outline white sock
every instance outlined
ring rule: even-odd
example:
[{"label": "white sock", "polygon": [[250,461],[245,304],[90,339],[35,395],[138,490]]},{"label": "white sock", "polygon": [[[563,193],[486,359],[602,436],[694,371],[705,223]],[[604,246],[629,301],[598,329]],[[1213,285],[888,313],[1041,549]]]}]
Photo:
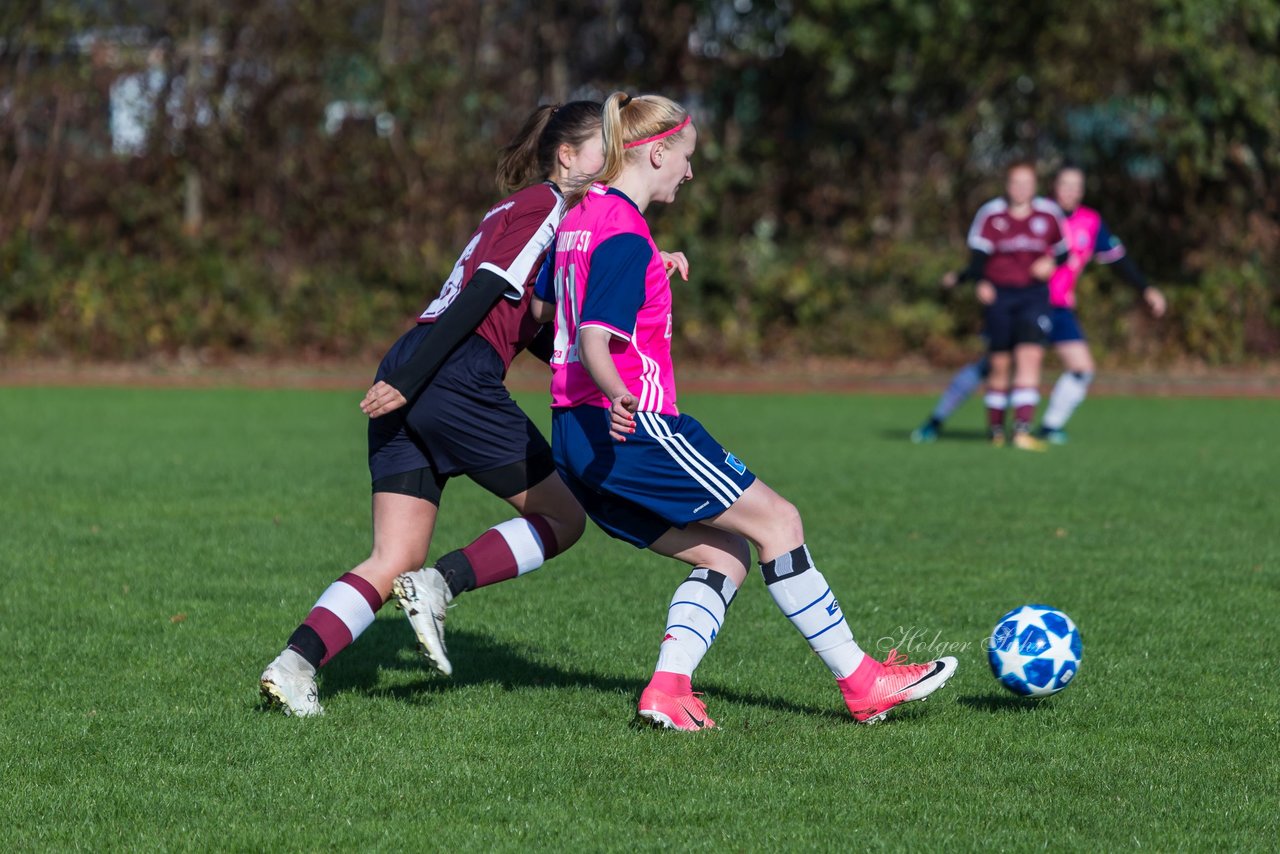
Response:
[{"label": "white sock", "polygon": [[814,566],[807,546],[803,544],[792,551],[760,564],[767,588],[779,608],[808,642],[813,651],[820,657],[837,679],[845,678],[854,672],[866,656],[854,640],[837,601],[824,577]]},{"label": "white sock", "polygon": [[1088,372],[1064,372],[1056,382],[1041,422],[1044,428],[1052,430],[1061,430],[1077,408],[1084,400],[1094,375]]},{"label": "white sock", "polygon": [[669,608],[664,638],[655,670],[691,676],[719,632],[729,605],[736,593],[736,584],[726,576],[711,569],[697,567],[676,590]]}]

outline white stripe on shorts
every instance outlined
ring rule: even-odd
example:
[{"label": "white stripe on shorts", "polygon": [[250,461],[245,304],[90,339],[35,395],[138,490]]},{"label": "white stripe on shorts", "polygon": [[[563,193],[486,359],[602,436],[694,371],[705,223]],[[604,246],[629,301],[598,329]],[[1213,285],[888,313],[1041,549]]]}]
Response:
[{"label": "white stripe on shorts", "polygon": [[654,412],[636,412],[637,418],[645,428],[647,433],[657,441],[680,466],[727,509],[742,495],[742,489],[693,447],[686,437],[672,432],[667,424]]}]

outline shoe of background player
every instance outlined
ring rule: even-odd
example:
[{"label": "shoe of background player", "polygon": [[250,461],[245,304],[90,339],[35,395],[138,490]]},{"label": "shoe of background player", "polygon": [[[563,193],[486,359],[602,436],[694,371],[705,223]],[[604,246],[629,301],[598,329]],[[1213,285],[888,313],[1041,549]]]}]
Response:
[{"label": "shoe of background player", "polygon": [[1006,436],[1005,431],[1001,428],[992,428],[989,432],[989,441],[992,447],[1001,448],[1005,447],[1006,443]]},{"label": "shoe of background player", "polygon": [[435,670],[447,676],[452,674],[452,666],[448,658],[444,635],[445,629],[446,610],[453,597],[451,592],[441,573],[433,566],[399,575],[393,582],[392,591],[398,607],[406,613],[417,638],[422,652]]},{"label": "shoe of background player", "polygon": [[932,443],[938,440],[940,424],[931,419],[914,429],[910,435],[911,443],[918,444]]},{"label": "shoe of background player", "polygon": [[678,696],[669,695],[650,686],[642,692],[638,708],[638,716],[658,727],[688,731],[697,731],[716,728],[715,722],[708,717],[704,704],[697,693],[692,692]]},{"label": "shoe of background player", "polygon": [[883,720],[890,709],[904,702],[922,700],[944,685],[957,668],[957,659],[949,656],[919,664],[905,664],[906,657],[899,654],[895,648],[883,663],[868,657],[860,667],[873,667],[866,675],[859,672],[839,682],[847,707],[857,722],[870,724]]},{"label": "shoe of background player", "polygon": [[1038,452],[1046,452],[1049,446],[1047,441],[1036,437],[1025,431],[1015,431],[1012,442],[1013,447],[1020,450]]},{"label": "shoe of background player", "polygon": [[260,692],[269,705],[282,711],[288,716],[304,717],[322,715],[324,711],[318,701],[315,668],[293,649],[286,649],[269,664],[260,677]]},{"label": "shoe of background player", "polygon": [[1066,445],[1068,441],[1066,430],[1041,427],[1038,432],[1038,437],[1052,445]]}]

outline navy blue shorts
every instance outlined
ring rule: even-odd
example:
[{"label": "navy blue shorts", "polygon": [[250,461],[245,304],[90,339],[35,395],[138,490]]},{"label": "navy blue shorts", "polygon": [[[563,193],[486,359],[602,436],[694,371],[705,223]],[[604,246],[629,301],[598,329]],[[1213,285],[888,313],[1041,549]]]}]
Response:
[{"label": "navy blue shorts", "polygon": [[1049,338],[1052,344],[1072,342],[1085,340],[1085,336],[1079,324],[1077,315],[1073,309],[1062,307],[1056,307],[1051,310],[1050,317],[1052,326]]},{"label": "navy blue shorts", "polygon": [[1008,352],[1020,344],[1037,344],[1043,346],[1047,343],[1050,331],[1050,310],[1047,285],[1041,283],[1023,287],[1008,287],[996,285],[996,301],[984,310],[985,328],[984,333],[988,340],[989,352]]},{"label": "navy blue shorts", "polygon": [[741,461],[722,447],[695,419],[687,415],[673,416],[642,412],[636,414],[636,431],[621,443],[609,437],[609,411],[592,405],[554,411],[553,418],[553,450],[558,471],[594,522],[612,536],[644,549],[673,527],[682,528],[691,523],[716,516],[731,506],[756,479]]},{"label": "navy blue shorts", "polygon": [[[375,482],[387,477],[429,467],[441,478],[488,471],[542,455],[549,458],[550,448],[544,437],[511,397],[504,383],[504,366],[500,356],[485,339],[473,334],[456,348],[412,405],[370,421],[368,431],[370,473]],[[414,352],[420,341],[431,332],[431,324],[421,324],[405,333],[390,349],[380,364],[375,381],[382,380]]]}]

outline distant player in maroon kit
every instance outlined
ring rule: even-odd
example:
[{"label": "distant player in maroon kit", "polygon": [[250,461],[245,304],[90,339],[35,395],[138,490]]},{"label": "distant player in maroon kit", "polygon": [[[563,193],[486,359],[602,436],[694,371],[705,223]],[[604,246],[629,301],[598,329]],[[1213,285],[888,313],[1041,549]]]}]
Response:
[{"label": "distant player in maroon kit", "polygon": [[1011,405],[1015,408],[1013,446],[1025,450],[1045,450],[1046,443],[1032,435],[1031,426],[1040,397],[1039,386],[1044,349],[1051,327],[1047,281],[1067,255],[1066,230],[1058,205],[1036,195],[1036,174],[1033,165],[1021,162],[1010,165],[1006,175],[1006,195],[985,203],[977,213],[968,235],[971,256],[969,266],[960,274],[949,274],[944,284],[977,280],[977,297],[984,306],[985,331],[990,355],[990,369],[985,400],[989,415],[990,434],[993,444],[1004,445],[1006,410]]},{"label": "distant player in maroon kit", "polygon": [[[528,573],[578,540],[584,528],[584,512],[557,474],[548,442],[510,397],[503,380],[514,355],[533,344],[541,327],[528,311],[532,285],[565,207],[561,190],[598,171],[603,163],[600,103],[574,102],[557,107],[540,106],[506,150],[499,166],[499,184],[512,194],[488,211],[437,296],[386,355],[360,408],[369,416],[369,462],[372,480],[373,547],[370,557],[330,585],[259,680],[264,698],[290,715],[320,715],[315,672],[359,636],[394,589],[430,661],[443,673],[452,672],[443,643],[444,608],[457,594]],[[465,548],[443,556],[436,566],[423,570],[443,490],[449,478],[465,475],[515,508],[520,515],[490,529]]]}]

